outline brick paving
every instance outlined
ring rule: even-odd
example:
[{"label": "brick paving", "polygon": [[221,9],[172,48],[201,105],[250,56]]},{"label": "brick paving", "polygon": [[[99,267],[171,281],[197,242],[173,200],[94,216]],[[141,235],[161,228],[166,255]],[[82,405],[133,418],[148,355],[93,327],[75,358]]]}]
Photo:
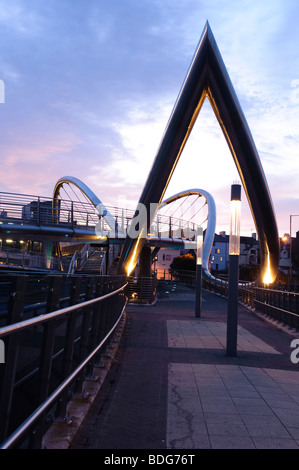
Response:
[{"label": "brick paving", "polygon": [[195,295],[191,288],[178,286],[176,292],[162,295],[155,306],[128,305],[127,320],[119,349],[106,380],[71,445],[71,449],[202,449],[299,448],[299,365],[291,363],[290,356],[291,352],[290,343],[299,333],[281,329],[275,324],[260,318],[243,306],[239,306],[238,352],[236,358],[226,356],[225,334],[226,330],[226,299],[204,291],[201,318],[194,318]]}]

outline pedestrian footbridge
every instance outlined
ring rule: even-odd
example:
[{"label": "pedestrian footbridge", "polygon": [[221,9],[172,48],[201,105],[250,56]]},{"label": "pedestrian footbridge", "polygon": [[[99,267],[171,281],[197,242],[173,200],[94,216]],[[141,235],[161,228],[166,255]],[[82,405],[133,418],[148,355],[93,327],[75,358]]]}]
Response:
[{"label": "pedestrian footbridge", "polygon": [[[140,223],[141,211],[104,205],[100,199],[79,179],[72,177],[63,177],[56,183],[52,197],[46,197],[5,193],[0,193],[0,234],[2,238],[2,247],[5,247],[5,240],[42,240],[48,247],[52,242],[51,253],[60,262],[56,263],[57,268],[70,273],[78,272],[103,274],[114,273],[126,237],[137,234],[136,226]],[[208,273],[208,262],[213,242],[216,223],[216,211],[214,199],[207,191],[200,189],[190,189],[168,198],[151,210],[155,211],[152,223],[145,234],[145,244],[151,251],[152,260],[159,249],[166,248],[196,250],[196,236],[200,229],[204,234],[204,242],[203,267]],[[53,260],[47,259],[47,266],[53,266]],[[66,257],[69,263],[65,263]],[[5,249],[9,251],[9,246]]]}]

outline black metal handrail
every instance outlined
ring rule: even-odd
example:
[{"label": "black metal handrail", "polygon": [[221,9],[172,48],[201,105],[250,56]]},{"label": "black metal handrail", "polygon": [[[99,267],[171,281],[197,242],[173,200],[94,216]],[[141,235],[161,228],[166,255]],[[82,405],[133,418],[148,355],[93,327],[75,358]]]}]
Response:
[{"label": "black metal handrail", "polygon": [[[267,315],[293,328],[299,329],[299,293],[286,291],[253,285],[252,283],[245,283],[239,286],[239,301],[240,301],[259,312]],[[202,286],[208,290],[213,291],[227,297],[229,285],[222,285],[222,286],[205,279]]]},{"label": "black metal handrail", "polygon": [[[118,325],[123,315],[124,310],[126,306],[126,302],[117,320],[110,330],[98,345],[76,369],[71,374],[68,378],[64,380],[58,388],[35,410],[22,425],[18,428],[0,445],[0,449],[8,449],[33,425],[63,392],[67,387],[79,374],[99,351],[103,346],[114,331]],[[112,293],[97,299],[93,300],[97,302],[116,294],[117,292],[121,291],[125,288],[126,284],[122,288]],[[84,302],[85,306],[90,305],[90,302]],[[77,308],[82,307],[81,303]],[[63,316],[66,312],[61,313]],[[68,310],[67,308],[62,310]]]},{"label": "black metal handrail", "polygon": [[0,338],[2,338],[10,333],[16,333],[26,328],[39,325],[50,320],[54,318],[63,316],[81,308],[89,306],[95,303],[106,299],[124,290],[127,284],[126,282],[122,287],[112,292],[97,298],[82,302],[75,305],[64,308],[45,315],[41,317],[37,317],[26,320],[10,325],[0,328]]},{"label": "black metal handrail", "polygon": [[[21,438],[28,440],[28,431],[35,424],[36,429],[29,436],[29,447],[39,448],[44,430],[45,413],[53,404],[58,408],[58,416],[64,413],[71,393],[82,389],[85,374],[92,374],[95,356],[101,351],[122,318],[127,301],[124,291],[127,285],[123,276],[116,276],[113,281],[109,276],[109,282],[104,278],[95,276],[90,278],[85,296],[86,300],[82,301],[82,294],[80,290],[80,277],[74,276],[71,288],[71,305],[63,308],[56,308],[61,300],[58,287],[62,280],[57,276],[53,276],[50,281],[46,313],[35,317],[20,321],[21,314],[24,310],[22,303],[24,295],[24,277],[17,277],[14,291],[11,292],[10,317],[8,324],[0,328],[0,338],[4,338],[8,346],[7,362],[0,371],[2,375],[1,402],[0,408],[1,416],[0,430],[2,443],[0,449],[5,449],[16,445]],[[34,412],[32,405],[24,420],[19,418],[17,425],[10,423],[10,411],[16,387],[16,383],[27,382],[22,379],[16,378],[16,365],[21,338],[30,336],[31,332],[40,332],[42,328],[42,343],[37,348],[39,360],[39,366],[33,371],[27,372],[27,377],[38,381],[39,385],[37,391],[32,395],[37,396]],[[61,378],[59,382],[51,378],[52,370],[52,362],[60,355]],[[58,337],[63,339],[64,345],[59,346],[59,354],[54,351],[54,344]],[[69,389],[72,383],[73,390]],[[17,315],[13,314],[18,311]]]}]

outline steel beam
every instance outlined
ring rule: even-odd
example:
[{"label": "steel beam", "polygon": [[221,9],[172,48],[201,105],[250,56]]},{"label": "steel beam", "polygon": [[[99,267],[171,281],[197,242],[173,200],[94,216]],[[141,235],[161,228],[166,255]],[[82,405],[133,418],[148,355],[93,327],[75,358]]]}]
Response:
[{"label": "steel beam", "polygon": [[141,227],[140,234],[137,238],[131,238],[127,236],[121,255],[118,272],[128,274],[135,267],[145,241],[144,234],[146,229],[151,226],[150,203],[160,204],[164,196],[167,187],[205,99],[208,98],[214,111],[229,147],[240,176],[241,181],[249,203],[259,239],[261,259],[260,270],[260,279],[263,280],[267,272],[273,282],[276,278],[279,261],[279,239],[275,215],[270,193],[257,150],[247,123],[208,22],[207,22],[185,80],[171,115],[151,170],[139,200],[146,207],[148,216],[147,227]]}]

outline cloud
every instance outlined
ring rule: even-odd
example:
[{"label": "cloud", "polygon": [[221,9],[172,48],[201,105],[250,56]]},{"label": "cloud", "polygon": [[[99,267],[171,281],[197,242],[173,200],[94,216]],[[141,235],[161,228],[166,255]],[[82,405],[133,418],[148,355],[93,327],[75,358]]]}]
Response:
[{"label": "cloud", "polygon": [[60,172],[65,172],[70,166],[75,167],[74,160],[70,156],[71,152],[80,142],[76,137],[70,134],[62,134],[53,136],[49,133],[45,133],[41,135],[36,135],[18,136],[13,143],[8,141],[6,146],[2,148],[2,153],[0,181],[0,185],[7,187],[13,192],[29,192],[38,195],[50,196],[56,180],[61,176]]},{"label": "cloud", "polygon": [[34,7],[36,4],[36,2],[31,3],[31,9],[30,6],[30,1],[25,4],[17,0],[2,0],[1,4],[0,15],[0,26],[5,30],[6,35],[8,31],[11,32],[27,36],[32,36],[37,34],[41,32],[43,28],[43,18]]}]

